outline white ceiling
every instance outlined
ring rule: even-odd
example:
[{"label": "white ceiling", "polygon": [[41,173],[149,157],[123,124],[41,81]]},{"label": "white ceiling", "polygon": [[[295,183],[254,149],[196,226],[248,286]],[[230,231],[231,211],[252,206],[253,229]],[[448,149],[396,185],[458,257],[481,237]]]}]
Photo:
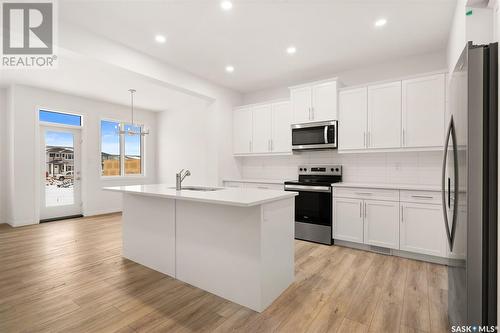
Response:
[{"label": "white ceiling", "polygon": [[[217,0],[156,1],[60,1],[59,14],[61,19],[138,50],[218,84],[243,92],[249,92],[326,76],[341,71],[388,61],[401,57],[438,51],[445,49],[456,0],[246,0],[233,0],[233,10],[226,12],[221,10]],[[376,29],[373,24],[375,20],[383,17],[389,21],[385,27]],[[154,36],[159,33],[166,35],[168,41],[164,44],[155,43]],[[293,44],[297,47],[297,53],[291,57],[285,53],[286,47]],[[235,67],[234,73],[228,74],[224,69],[229,63]]]}]

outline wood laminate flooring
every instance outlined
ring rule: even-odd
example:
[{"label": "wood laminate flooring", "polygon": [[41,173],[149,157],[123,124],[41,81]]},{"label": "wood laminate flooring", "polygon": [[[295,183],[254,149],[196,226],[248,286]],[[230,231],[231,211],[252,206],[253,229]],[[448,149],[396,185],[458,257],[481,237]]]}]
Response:
[{"label": "wood laminate flooring", "polygon": [[447,274],[444,266],[335,246],[325,246],[296,240],[296,281],[265,311],[260,314],[152,270],[121,257],[121,215],[114,214],[15,228],[0,224],[0,332],[447,332]]}]

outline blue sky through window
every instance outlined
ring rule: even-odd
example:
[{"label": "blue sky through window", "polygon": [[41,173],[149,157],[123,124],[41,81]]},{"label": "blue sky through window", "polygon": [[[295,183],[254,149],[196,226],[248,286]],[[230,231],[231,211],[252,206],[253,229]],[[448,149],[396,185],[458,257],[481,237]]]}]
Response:
[{"label": "blue sky through window", "polygon": [[[139,135],[125,135],[125,155],[128,156],[140,156],[141,144],[141,136]],[[129,125],[125,125],[125,131],[127,131],[131,130],[134,132],[140,132],[140,127],[136,126]]]},{"label": "blue sky through window", "polygon": [[40,121],[45,122],[55,123],[68,125],[81,126],[81,116],[61,113],[43,110],[39,110],[39,117]]},{"label": "blue sky through window", "polygon": [[119,130],[119,123],[115,122],[107,121],[101,121],[101,148],[102,152],[114,155],[120,155],[120,140],[118,132]]},{"label": "blue sky through window", "polygon": [[74,148],[73,147],[73,133],[63,132],[47,131],[45,137],[45,142],[46,146],[68,147]]}]

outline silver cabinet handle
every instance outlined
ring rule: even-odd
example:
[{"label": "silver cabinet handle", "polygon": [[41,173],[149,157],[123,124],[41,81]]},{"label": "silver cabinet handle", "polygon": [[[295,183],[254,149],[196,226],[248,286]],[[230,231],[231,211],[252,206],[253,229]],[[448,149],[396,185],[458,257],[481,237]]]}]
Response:
[{"label": "silver cabinet handle", "polygon": [[431,199],[435,198],[433,196],[419,195],[412,195],[410,196],[414,198],[425,199]]},{"label": "silver cabinet handle", "polygon": [[311,109],[309,106],[308,110],[309,114],[308,116],[308,120],[311,120]]},{"label": "silver cabinet handle", "polygon": [[364,217],[366,220],[367,216],[367,210],[366,206],[367,206],[366,202],[364,202]]},{"label": "silver cabinet handle", "polygon": [[311,107],[311,120],[314,120],[314,107]]},{"label": "silver cabinet handle", "polygon": [[355,194],[360,195],[372,195],[372,193],[370,192],[355,192]]},{"label": "silver cabinet handle", "polygon": [[359,210],[360,218],[364,217],[362,215],[362,203],[360,200],[359,206]]},{"label": "silver cabinet handle", "polygon": [[249,144],[249,151],[252,152],[252,142],[250,139]]},{"label": "silver cabinet handle", "polygon": [[403,224],[404,220],[404,206],[401,206],[401,221]]}]

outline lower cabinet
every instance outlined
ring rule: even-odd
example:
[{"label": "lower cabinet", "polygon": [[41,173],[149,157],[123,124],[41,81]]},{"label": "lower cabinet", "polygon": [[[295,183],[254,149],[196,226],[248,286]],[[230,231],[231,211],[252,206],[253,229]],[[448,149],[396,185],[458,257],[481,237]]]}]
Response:
[{"label": "lower cabinet", "polygon": [[334,225],[333,238],[336,239],[390,248],[399,248],[399,202],[384,201],[355,199],[349,198],[335,198],[334,203]]},{"label": "lower cabinet", "polygon": [[[399,250],[409,252],[439,257],[447,257],[451,256],[448,250],[442,208],[437,200],[440,196],[438,191],[383,190],[377,189],[345,188],[334,188],[333,217],[333,239],[340,240]],[[456,249],[457,255],[464,250]],[[464,233],[457,230],[457,234]]]},{"label": "lower cabinet", "polygon": [[364,203],[365,216],[364,227],[364,243],[376,246],[397,249],[399,248],[399,202],[366,200]]},{"label": "lower cabinet", "polygon": [[446,245],[446,233],[443,218],[442,206],[438,205],[428,204],[411,203],[401,202],[401,209],[400,250],[430,255],[443,257],[447,256]]},{"label": "lower cabinet", "polygon": [[334,203],[334,213],[333,238],[343,240],[354,242],[363,243],[363,200],[344,198],[335,198]]}]

